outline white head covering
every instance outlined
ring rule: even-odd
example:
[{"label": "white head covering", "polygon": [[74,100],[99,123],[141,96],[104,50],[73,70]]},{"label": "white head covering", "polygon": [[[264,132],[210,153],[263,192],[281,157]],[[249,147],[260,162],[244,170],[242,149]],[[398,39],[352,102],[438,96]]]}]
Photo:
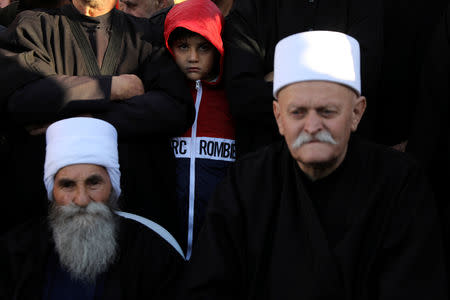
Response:
[{"label": "white head covering", "polygon": [[109,175],[113,190],[115,199],[112,200],[117,200],[121,192],[120,185],[120,173],[118,159],[117,136],[117,132],[112,125],[100,119],[80,117],[76,117],[56,122],[49,126],[46,132],[46,154],[44,170],[44,183],[46,187],[49,200],[53,200],[53,194],[54,178],[57,172],[62,168],[69,165],[85,163],[99,165],[105,167]]},{"label": "white head covering", "polygon": [[360,52],[359,43],[353,38],[343,33],[330,31],[309,31],[291,35],[278,42],[275,49],[273,96],[277,99],[278,92],[284,87],[290,84],[298,82],[315,80],[328,81],[342,84],[351,88],[360,95],[361,91],[360,66]]}]

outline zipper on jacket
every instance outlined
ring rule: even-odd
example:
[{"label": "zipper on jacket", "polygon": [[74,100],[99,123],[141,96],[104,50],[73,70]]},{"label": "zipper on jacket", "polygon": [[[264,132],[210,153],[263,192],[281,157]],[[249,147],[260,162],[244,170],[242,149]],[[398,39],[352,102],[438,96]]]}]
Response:
[{"label": "zipper on jacket", "polygon": [[201,81],[197,79],[196,84],[196,92],[197,90],[195,105],[195,109],[196,113],[194,122],[191,129],[191,141],[190,162],[189,191],[189,195],[188,228],[188,234],[187,247],[186,260],[190,259],[192,252],[194,219],[195,187],[195,168],[197,133],[197,128],[198,114],[201,100],[202,96],[202,88]]}]

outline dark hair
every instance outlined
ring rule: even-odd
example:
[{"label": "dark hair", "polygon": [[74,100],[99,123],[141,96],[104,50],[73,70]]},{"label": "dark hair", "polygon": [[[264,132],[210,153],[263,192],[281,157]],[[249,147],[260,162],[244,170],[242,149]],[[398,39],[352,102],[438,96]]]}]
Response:
[{"label": "dark hair", "polygon": [[185,39],[199,35],[198,33],[194,32],[182,27],[176,27],[171,33],[168,40],[168,44],[171,48],[174,42],[184,39]]}]

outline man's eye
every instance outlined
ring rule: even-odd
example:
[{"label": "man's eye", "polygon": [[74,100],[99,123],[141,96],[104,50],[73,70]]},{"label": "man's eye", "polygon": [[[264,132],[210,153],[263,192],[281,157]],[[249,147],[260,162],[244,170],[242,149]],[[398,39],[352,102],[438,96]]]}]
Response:
[{"label": "man's eye", "polygon": [[101,180],[97,179],[91,179],[86,183],[89,183],[87,184],[91,186],[95,186],[99,184],[100,184]]},{"label": "man's eye", "polygon": [[74,182],[63,181],[65,182],[60,182],[59,185],[61,188],[70,188],[74,186],[75,185]]},{"label": "man's eye", "polygon": [[296,117],[298,117],[304,115],[304,111],[300,110],[293,110],[289,113],[292,115]]},{"label": "man's eye", "polygon": [[322,115],[326,117],[332,116],[336,113],[334,112],[336,111],[332,110],[324,109],[326,110],[322,110],[321,113]]}]

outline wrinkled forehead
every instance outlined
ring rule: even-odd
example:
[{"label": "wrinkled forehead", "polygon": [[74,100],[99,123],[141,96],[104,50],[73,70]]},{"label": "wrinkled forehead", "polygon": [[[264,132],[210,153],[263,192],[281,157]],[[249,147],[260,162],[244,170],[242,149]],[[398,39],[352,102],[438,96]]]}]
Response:
[{"label": "wrinkled forehead", "polygon": [[63,178],[75,180],[80,180],[88,178],[93,175],[102,177],[109,180],[109,175],[105,167],[100,165],[87,163],[82,163],[78,164],[73,164],[65,166],[59,169],[55,175],[55,179],[59,178]]},{"label": "wrinkled forehead", "polygon": [[278,94],[278,101],[283,102],[287,100],[293,100],[322,101],[326,100],[333,101],[347,101],[347,99],[356,99],[357,93],[351,88],[345,85],[339,83],[328,81],[310,80],[312,81],[303,81],[290,84],[281,89]]}]

